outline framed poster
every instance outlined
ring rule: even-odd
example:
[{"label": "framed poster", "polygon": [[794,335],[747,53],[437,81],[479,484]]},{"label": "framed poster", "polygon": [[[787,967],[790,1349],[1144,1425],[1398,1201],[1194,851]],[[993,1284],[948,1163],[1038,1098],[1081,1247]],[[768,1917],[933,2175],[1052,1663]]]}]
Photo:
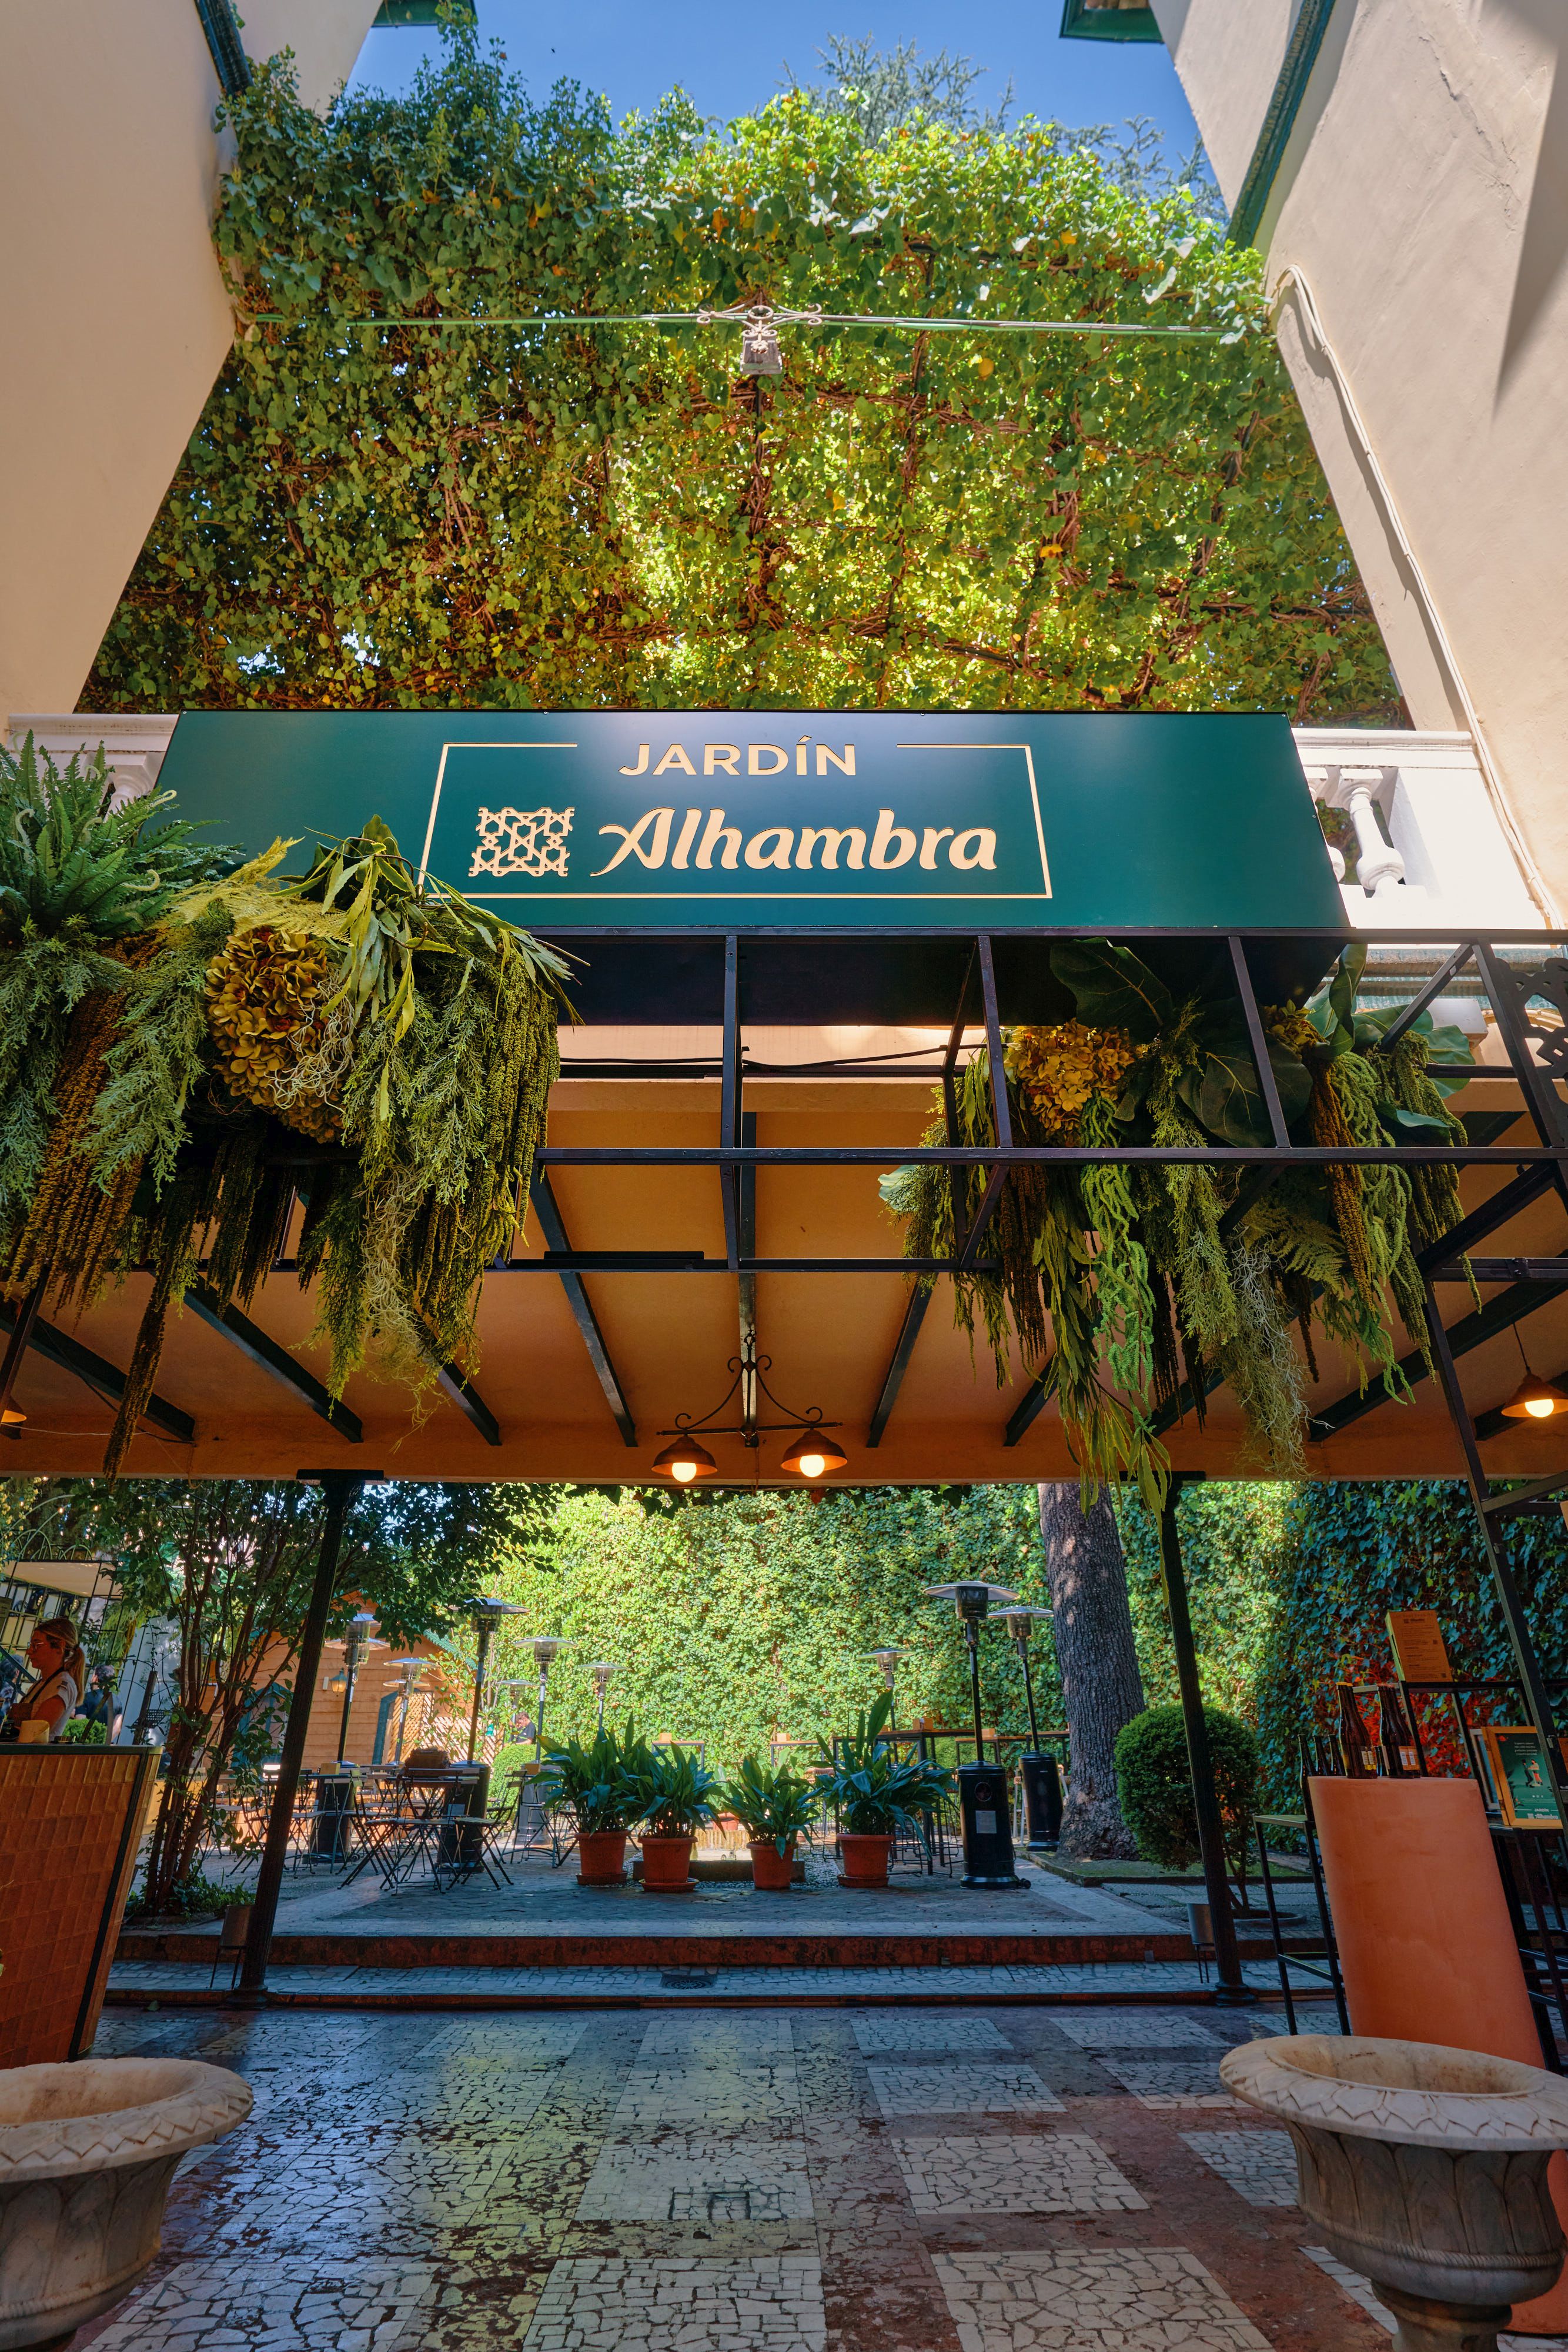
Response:
[{"label": "framed poster", "polygon": [[1537,1733],[1531,1727],[1479,1727],[1494,1791],[1507,1827],[1560,1828],[1563,1824],[1558,1801]]}]

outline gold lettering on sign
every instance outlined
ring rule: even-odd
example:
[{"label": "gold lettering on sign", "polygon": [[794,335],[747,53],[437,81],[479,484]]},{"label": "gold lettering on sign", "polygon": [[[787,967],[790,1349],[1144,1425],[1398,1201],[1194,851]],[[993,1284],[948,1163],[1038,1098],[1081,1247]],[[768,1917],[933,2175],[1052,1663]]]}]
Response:
[{"label": "gold lettering on sign", "polygon": [[874,870],[896,869],[905,864],[915,856],[916,845],[914,833],[894,824],[894,813],[890,808],[878,811],[878,817],[870,849],[870,864]]},{"label": "gold lettering on sign", "polygon": [[[622,845],[604,868],[596,869],[591,879],[614,871],[629,855],[635,854],[644,866],[652,869],[662,866],[666,856],[674,809],[665,807],[648,810],[631,828],[612,824],[598,828],[601,835],[618,834],[622,838]],[[652,846],[644,846],[643,836],[651,825],[653,829]]]},{"label": "gold lettering on sign", "polygon": [[846,745],[841,755],[833,751],[826,744],[818,744],[816,751],[816,772],[819,777],[825,776],[829,761],[841,772],[852,776],[855,774],[855,747],[852,744]]},{"label": "gold lettering on sign", "polygon": [[720,772],[734,777],[737,774],[737,763],[740,754],[738,746],[723,743],[709,743],[704,747],[704,774],[709,776]]},{"label": "gold lettering on sign", "polygon": [[775,866],[787,871],[789,866],[795,831],[790,827],[777,826],[763,829],[747,841],[744,853],[747,865],[755,869]]},{"label": "gold lettering on sign", "polygon": [[714,848],[721,844],[720,865],[730,871],[737,868],[741,844],[739,830],[724,825],[725,812],[721,807],[711,810],[695,858],[695,866],[701,870],[712,870]]},{"label": "gold lettering on sign", "polygon": [[655,776],[662,775],[672,769],[678,768],[688,775],[695,775],[695,771],[684,747],[677,742],[671,745],[653,771]]},{"label": "gold lettering on sign", "polygon": [[636,776],[645,773],[647,770],[651,748],[650,743],[644,742],[639,746],[639,754],[637,763],[632,767],[623,767],[619,771],[622,775]]},{"label": "gold lettering on sign", "polygon": [[841,844],[849,843],[845,860],[850,867],[858,870],[863,867],[866,836],[862,828],[851,827],[846,829],[801,827],[795,862],[798,868],[810,870],[814,846],[821,842],[821,866],[824,870],[838,870],[838,859]]},{"label": "gold lettering on sign", "polygon": [[[995,871],[996,834],[990,828],[974,828],[959,833],[953,841],[948,854],[951,866],[960,870],[971,870],[978,866],[988,871]],[[970,843],[975,845],[973,851],[966,851],[965,845]]]},{"label": "gold lettering on sign", "polygon": [[701,819],[701,811],[697,809],[686,809],[671,858],[672,867],[685,871],[688,863],[688,856]]},{"label": "gold lettering on sign", "polygon": [[952,837],[953,828],[942,828],[925,827],[923,831],[919,864],[922,868],[928,871],[936,870],[936,849],[942,839]]},{"label": "gold lettering on sign", "polygon": [[[754,776],[776,775],[789,767],[789,754],[779,746],[769,744],[751,744],[747,751],[747,773]],[[763,765],[763,754],[769,755],[770,764]]]}]

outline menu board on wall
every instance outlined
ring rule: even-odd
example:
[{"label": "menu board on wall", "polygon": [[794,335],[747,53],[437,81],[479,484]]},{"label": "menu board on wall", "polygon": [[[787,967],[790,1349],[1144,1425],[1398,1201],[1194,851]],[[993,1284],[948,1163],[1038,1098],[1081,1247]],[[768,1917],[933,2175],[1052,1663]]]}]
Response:
[{"label": "menu board on wall", "polygon": [[1454,1675],[1445,1646],[1437,1612],[1432,1610],[1388,1611],[1386,1623],[1397,1673],[1402,1681],[1416,1683],[1451,1682]]}]

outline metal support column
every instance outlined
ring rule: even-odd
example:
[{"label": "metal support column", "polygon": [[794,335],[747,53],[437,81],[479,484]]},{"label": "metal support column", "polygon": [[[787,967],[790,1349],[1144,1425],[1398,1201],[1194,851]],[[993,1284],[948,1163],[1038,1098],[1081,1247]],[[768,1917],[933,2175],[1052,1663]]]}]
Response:
[{"label": "metal support column", "polygon": [[335,1592],[346,1513],[364,1485],[381,1481],[382,1471],[331,1469],[299,1471],[300,1480],[322,1485],[325,1508],[313,1588],[303,1632],[282,1747],[278,1780],[270,1810],[247,1938],[235,2000],[246,2008],[265,2006],[267,1972],[308,1721],[319,1675],[326,1627]]},{"label": "metal support column", "polygon": [[1176,1508],[1183,1480],[1177,1474],[1171,1478],[1159,1528],[1162,1575],[1172,1634],[1188,1753],[1197,1831],[1211,1920],[1218,1981],[1215,2000],[1223,2006],[1255,2003],[1258,1995],[1245,1984],[1239,1955],[1224,1849],[1222,1822],[1204,1714],[1176,1518]]},{"label": "metal support column", "polygon": [[1433,1287],[1432,1276],[1424,1273],[1425,1307],[1429,1339],[1449,1415],[1465,1457],[1468,1482],[1495,1590],[1517,1668],[1522,1697],[1567,1813],[1568,1810],[1568,1770],[1558,1745],[1553,1711],[1519,1591],[1495,1527],[1496,1505],[1508,1499],[1489,1495],[1489,1483]]}]

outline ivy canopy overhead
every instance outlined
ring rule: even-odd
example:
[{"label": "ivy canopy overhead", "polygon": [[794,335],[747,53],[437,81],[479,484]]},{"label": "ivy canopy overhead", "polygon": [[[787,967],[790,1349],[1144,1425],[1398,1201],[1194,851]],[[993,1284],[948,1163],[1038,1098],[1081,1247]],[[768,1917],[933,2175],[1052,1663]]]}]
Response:
[{"label": "ivy canopy overhead", "polygon": [[[1302,719],[1391,717],[1397,700],[1380,641],[1265,320],[1256,257],[1229,249],[1180,193],[1143,202],[1040,124],[999,138],[916,123],[869,146],[851,121],[797,90],[717,138],[679,100],[616,131],[599,104],[563,86],[541,107],[460,28],[408,98],[345,97],[323,121],[300,105],[276,67],[232,108],[239,155],[215,226],[242,329],[105,640],[84,698],[89,707],[745,706],[1288,709]],[[1210,329],[1207,340],[787,327],[780,377],[740,377],[735,327],[590,326],[589,314],[695,310],[750,301],[983,322],[1056,320]],[[475,322],[568,313],[548,328]]]}]

